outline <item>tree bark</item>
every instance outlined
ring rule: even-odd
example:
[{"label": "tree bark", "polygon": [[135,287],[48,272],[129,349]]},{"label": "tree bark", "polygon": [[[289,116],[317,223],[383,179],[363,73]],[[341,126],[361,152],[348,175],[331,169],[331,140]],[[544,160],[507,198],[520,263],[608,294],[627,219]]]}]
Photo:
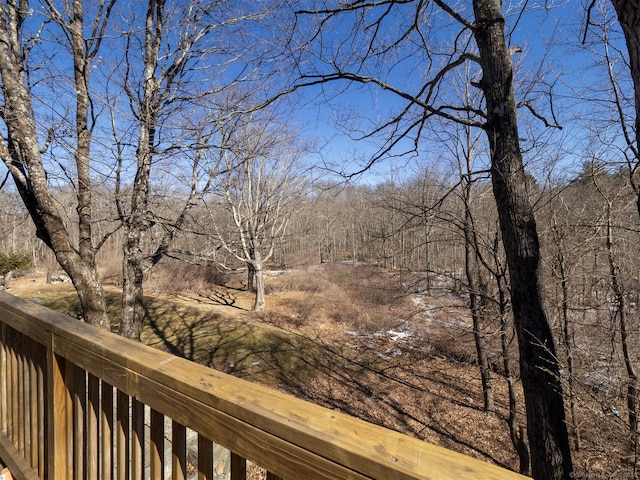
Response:
[{"label": "tree bark", "polygon": [[510,277],[512,305],[520,352],[520,367],[528,420],[527,427],[530,448],[533,478],[540,480],[569,479],[573,469],[565,415],[561,382],[553,337],[547,316],[542,277],[542,265],[536,224],[526,187],[526,180],[520,148],[513,80],[512,61],[504,36],[505,23],[501,13],[501,2],[497,0],[474,0],[475,25],[474,34],[479,50],[483,76],[480,85],[485,95],[487,118],[485,127],[491,151],[491,171],[493,187]]},{"label": "tree bark", "polygon": [[630,179],[631,185],[636,195],[636,208],[640,216],[640,181],[638,178],[638,170],[640,163],[640,5],[637,1],[625,0],[611,0],[617,13],[619,22],[622,28],[624,34],[628,52],[630,72],[634,87],[635,114],[634,137],[630,146],[632,151],[635,156],[635,165],[630,172]]},{"label": "tree bark", "polygon": [[266,308],[265,296],[264,273],[263,268],[263,264],[260,252],[256,250],[254,258],[252,265],[254,270],[255,278],[255,300],[253,308],[254,311],[262,311]]},{"label": "tree bark", "polygon": [[141,241],[135,228],[127,232],[123,252],[124,256],[123,263],[122,311],[120,322],[119,335],[133,340],[140,341],[141,330],[145,312],[143,301],[144,296]]},{"label": "tree bark", "polygon": [[[255,276],[256,278],[255,270],[254,266],[249,261],[247,264],[247,291],[252,293],[256,293]],[[255,257],[255,252],[253,247],[249,247],[249,254],[251,258]]]},{"label": "tree bark", "polygon": [[[0,16],[0,70],[5,110],[3,114],[7,130],[7,142],[0,145],[0,156],[11,173],[19,193],[36,227],[36,235],[52,249],[59,264],[70,277],[79,297],[85,322],[106,329],[110,328],[103,291],[95,265],[95,251],[91,243],[90,224],[90,198],[87,194],[88,185],[85,179],[81,180],[84,184],[79,194],[78,212],[82,222],[80,229],[80,249],[75,248],[56,202],[48,187],[47,174],[43,166],[29,87],[24,77],[25,73],[21,33],[20,28],[26,11],[6,5]],[[88,129],[78,133],[78,159],[87,160]],[[78,118],[87,113],[82,107],[85,97],[79,91],[77,121],[81,126],[84,122]]]}]

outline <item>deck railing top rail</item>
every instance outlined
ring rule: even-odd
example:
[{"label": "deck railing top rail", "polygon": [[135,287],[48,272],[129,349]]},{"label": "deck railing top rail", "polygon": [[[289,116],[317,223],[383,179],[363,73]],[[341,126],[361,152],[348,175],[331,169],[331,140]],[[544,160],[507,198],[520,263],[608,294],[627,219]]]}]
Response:
[{"label": "deck railing top rail", "polygon": [[[266,469],[272,478],[297,479],[377,478],[382,479],[509,479],[525,478],[515,473],[452,451],[246,381],[126,339],[5,293],[0,293],[0,322],[46,348],[47,373],[52,371],[51,362],[56,359],[69,363],[159,413]],[[60,401],[54,384],[45,397],[46,401]],[[56,415],[56,406],[46,406],[50,416]],[[55,441],[56,435],[48,432],[44,441]],[[55,459],[47,462],[49,470],[55,469]],[[53,380],[47,378],[45,383],[51,385]],[[12,397],[5,391],[4,396]]]}]

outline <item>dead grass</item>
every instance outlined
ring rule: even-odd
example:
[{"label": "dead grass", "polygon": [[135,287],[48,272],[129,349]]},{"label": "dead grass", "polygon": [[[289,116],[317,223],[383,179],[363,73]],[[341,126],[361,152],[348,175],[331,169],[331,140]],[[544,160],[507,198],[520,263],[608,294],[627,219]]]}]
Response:
[{"label": "dead grass", "polygon": [[[143,342],[234,375],[265,384],[317,403],[508,468],[517,469],[517,458],[508,436],[506,421],[508,406],[506,380],[494,372],[495,415],[483,411],[479,373],[474,361],[474,344],[464,299],[445,290],[435,291],[418,299],[403,292],[401,278],[369,268],[356,269],[344,265],[268,277],[267,312],[251,312],[252,296],[239,289],[206,283],[190,282],[197,288],[159,292],[159,283],[154,283],[146,302],[148,318],[143,331]],[[574,453],[575,472],[604,473],[627,471],[633,459],[622,421],[600,407],[602,399],[585,390],[580,392],[579,420],[582,430],[582,447]],[[80,312],[71,284],[45,285],[42,277],[27,277],[14,281],[11,292],[77,317]],[[114,325],[117,321],[119,298],[118,288],[108,288],[107,293]],[[524,419],[524,404],[519,393],[520,418]],[[499,363],[497,350],[492,352],[494,362]],[[487,334],[495,333],[495,326],[489,326]],[[257,470],[253,474],[257,479],[264,475]]]}]

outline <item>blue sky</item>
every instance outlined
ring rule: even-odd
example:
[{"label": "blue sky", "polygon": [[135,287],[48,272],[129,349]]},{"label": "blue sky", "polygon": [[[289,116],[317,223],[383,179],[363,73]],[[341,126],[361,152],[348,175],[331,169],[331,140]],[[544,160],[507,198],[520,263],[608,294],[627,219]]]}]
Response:
[{"label": "blue sky", "polygon": [[[546,117],[550,117],[550,105],[545,90],[551,83],[555,113],[564,130],[546,128],[523,110],[521,130],[530,171],[538,176],[546,175],[545,165],[555,156],[562,162],[556,172],[569,175],[578,170],[593,137],[583,122],[607,120],[607,102],[594,103],[585,97],[597,93],[585,89],[601,81],[596,71],[589,67],[596,57],[577,47],[584,27],[584,6],[576,0],[559,2],[539,4],[528,2],[526,12],[520,17],[517,9],[510,11],[507,20],[512,44],[522,47],[523,52],[513,56],[518,64],[517,79],[521,89],[530,89],[528,96]],[[403,105],[396,96],[373,86],[350,87],[344,82],[323,85],[324,96],[319,87],[301,91],[295,101],[299,104],[295,116],[302,135],[316,142],[318,153],[309,155],[309,161],[331,163],[346,173],[359,171],[383,143],[380,136],[358,141],[353,140],[389,117],[389,113]],[[418,154],[384,159],[359,179],[370,184],[392,179],[399,180],[414,173],[424,164],[441,162],[444,149],[428,139],[432,136],[426,130],[422,135]],[[58,118],[73,122],[68,110],[73,94],[69,69],[64,80],[59,77],[52,79],[59,83],[42,90],[37,114],[46,120],[42,123],[43,132]],[[390,70],[391,61],[385,64],[366,64],[374,74],[386,76],[396,85],[413,93],[421,84],[421,64],[411,55]],[[430,43],[445,51],[458,25],[433,16],[425,19],[434,22],[434,28],[427,31]],[[95,60],[94,82],[114,85],[120,80],[114,72],[113,58],[105,51],[104,58]],[[63,50],[55,42],[56,29],[49,24],[45,33],[42,53],[51,54],[57,49],[55,61],[48,61],[49,68],[67,64]],[[353,32],[345,21],[326,39],[334,41]],[[126,29],[126,16],[113,18],[112,26],[116,32]],[[103,146],[108,147],[108,130],[103,138],[95,137],[94,152],[100,152]],[[268,40],[270,32],[258,29],[253,38]],[[130,117],[127,102],[123,101],[121,108],[123,120]],[[542,74],[543,82],[526,82],[537,73]],[[347,131],[339,126],[347,121],[358,130]],[[623,64],[619,68],[619,77],[622,81],[628,73]],[[49,81],[46,70],[38,70],[37,74]],[[408,148],[406,142],[395,151],[400,153]],[[113,35],[109,41],[114,45],[120,40]],[[57,153],[62,157],[65,153],[59,144]],[[541,139],[552,145],[542,148]],[[133,7],[124,6],[125,13],[130,13]],[[362,39],[354,38],[355,44],[361,46]],[[347,56],[350,50],[342,48],[340,52]],[[444,84],[443,91],[451,85],[448,79]],[[132,132],[131,144],[135,143],[135,132]],[[102,161],[104,155],[97,154],[97,161]],[[433,5],[430,16],[438,12]],[[511,33],[511,29],[517,20],[517,28]],[[624,91],[630,95],[628,82]],[[36,17],[34,27],[40,25]],[[590,33],[598,33],[594,26]],[[480,165],[487,159],[480,158]],[[121,100],[126,100],[120,91]]]},{"label": "blue sky", "polygon": [[[552,129],[532,120],[532,116],[523,109],[521,132],[523,138],[530,138],[523,143],[529,170],[536,176],[549,175],[548,165],[555,157],[559,163],[551,174],[557,177],[572,175],[580,169],[589,136],[583,120],[603,120],[604,102],[597,106],[586,97],[595,93],[586,90],[602,80],[601,73],[591,67],[597,58],[580,45],[584,24],[584,6],[576,1],[540,4],[528,3],[526,12],[514,10],[506,17],[511,46],[521,46],[522,52],[515,55],[519,100],[524,97],[524,90],[528,91],[527,99],[536,106],[536,110],[552,122],[554,116],[563,129]],[[365,129],[387,117],[388,112],[402,104],[394,95],[386,93],[373,86],[350,88],[343,82],[324,86],[329,102],[321,95],[316,102],[299,110],[297,117],[304,125],[305,131],[320,136],[324,157],[345,166],[345,170],[356,171],[375,151],[379,138],[356,142],[343,130],[337,126],[341,117],[360,118]],[[363,177],[363,182],[372,183],[389,178],[401,178],[404,173],[412,172],[411,166],[419,162],[429,162],[429,157],[434,157],[434,146],[429,143],[429,135],[425,132],[418,158],[402,157],[381,162]],[[393,81],[409,91],[416,91],[410,80],[417,76],[412,70],[404,79],[396,73]],[[445,44],[449,39],[451,28],[440,31],[440,40]],[[624,81],[625,69],[620,68],[619,78]],[[542,138],[549,144],[543,149],[539,145]],[[596,35],[599,29],[592,26],[589,34]],[[628,84],[622,87],[627,94],[631,94]],[[308,93],[309,98],[318,93],[318,89]],[[384,66],[377,73],[384,74]]]}]

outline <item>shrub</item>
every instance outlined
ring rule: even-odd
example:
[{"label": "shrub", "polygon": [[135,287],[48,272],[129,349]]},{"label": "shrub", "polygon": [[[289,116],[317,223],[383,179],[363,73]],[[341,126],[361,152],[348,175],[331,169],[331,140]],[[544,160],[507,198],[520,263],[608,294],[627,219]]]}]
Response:
[{"label": "shrub", "polygon": [[328,268],[327,273],[331,280],[341,287],[351,299],[355,303],[365,306],[371,306],[375,307],[382,306],[400,305],[406,296],[399,276],[390,274],[376,267],[364,266],[351,267],[351,266],[336,265]]},{"label": "shrub", "polygon": [[225,285],[229,280],[229,276],[213,267],[193,265],[178,261],[168,260],[156,267],[147,281],[145,287],[151,291],[155,291],[167,294],[177,294],[185,292],[190,292],[198,294],[210,291],[217,285]]},{"label": "shrub", "polygon": [[30,256],[26,254],[14,253],[9,254],[0,252],[0,274],[3,275],[11,271],[17,272],[27,270],[32,268],[33,264]]}]

